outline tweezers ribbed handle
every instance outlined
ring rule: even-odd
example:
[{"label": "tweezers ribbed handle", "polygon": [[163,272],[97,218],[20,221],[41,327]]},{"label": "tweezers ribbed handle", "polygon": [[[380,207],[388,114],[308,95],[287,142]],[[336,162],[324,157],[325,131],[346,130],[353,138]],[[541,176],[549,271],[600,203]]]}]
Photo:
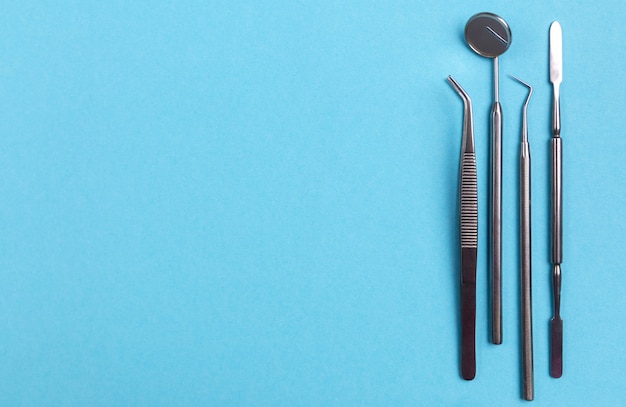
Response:
[{"label": "tweezers ribbed handle", "polygon": [[461,184],[460,189],[461,211],[461,248],[477,248],[478,226],[478,206],[476,161],[474,153],[467,152],[463,154],[461,168]]},{"label": "tweezers ribbed handle", "polygon": [[475,154],[471,152],[465,152],[462,157],[461,164],[460,204],[461,242],[461,329],[462,333],[461,354],[461,372],[464,379],[471,380],[475,377],[476,371],[475,340],[476,294],[476,274],[477,252],[478,215],[477,176]]}]

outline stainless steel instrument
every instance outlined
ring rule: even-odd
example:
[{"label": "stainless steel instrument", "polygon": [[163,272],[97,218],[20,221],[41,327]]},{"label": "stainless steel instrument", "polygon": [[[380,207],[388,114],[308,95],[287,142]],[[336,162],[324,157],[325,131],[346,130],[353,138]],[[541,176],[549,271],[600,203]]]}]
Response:
[{"label": "stainless steel instrument", "polygon": [[491,288],[492,340],[494,344],[502,344],[502,279],[501,275],[502,237],[502,111],[499,99],[499,57],[509,48],[512,38],[511,30],[505,20],[492,13],[483,12],[472,16],[468,21],[465,27],[465,38],[470,48],[480,55],[494,59],[494,100],[491,112],[491,167],[490,176],[491,180],[490,227],[490,266]]},{"label": "stainless steel instrument", "polygon": [[562,242],[562,143],[560,135],[561,126],[560,115],[560,85],[562,81],[562,31],[559,22],[555,21],[550,25],[550,80],[553,85],[553,127],[552,150],[552,247],[553,281],[554,315],[551,321],[551,345],[550,376],[557,378],[562,376],[563,322],[560,316],[561,284]]},{"label": "stainless steel instrument", "polygon": [[531,167],[530,146],[528,140],[528,128],[527,113],[529,101],[532,94],[532,86],[514,76],[513,78],[527,87],[529,91],[523,109],[523,113],[520,154],[520,252],[521,300],[522,342],[522,391],[524,400],[533,400],[534,394],[533,365],[532,307],[532,288],[531,225]]},{"label": "stainless steel instrument", "polygon": [[474,379],[476,372],[475,337],[476,302],[476,277],[478,226],[478,204],[476,163],[474,142],[472,105],[470,97],[452,76],[448,76],[447,80],[463,100],[464,112],[460,169],[460,232],[461,254],[461,375],[466,380]]}]

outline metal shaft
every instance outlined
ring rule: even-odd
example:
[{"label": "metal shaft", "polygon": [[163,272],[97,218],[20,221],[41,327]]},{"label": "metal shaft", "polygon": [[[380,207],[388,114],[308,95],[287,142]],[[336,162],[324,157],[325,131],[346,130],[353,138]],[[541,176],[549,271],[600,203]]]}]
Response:
[{"label": "metal shaft", "polygon": [[494,60],[494,101],[491,112],[491,167],[490,176],[491,180],[490,231],[490,275],[491,279],[492,343],[497,344],[502,344],[502,277],[501,273],[502,239],[501,221],[502,213],[502,110],[499,101],[499,75],[498,60],[497,56]]},{"label": "metal shaft", "polygon": [[554,315],[551,321],[551,345],[550,376],[557,378],[562,377],[562,364],[563,322],[560,315],[561,289],[562,236],[562,139],[556,135],[552,140],[552,239],[553,287]]},{"label": "metal shaft", "polygon": [[498,57],[493,57],[494,63],[494,67],[493,71],[494,79],[494,102],[499,102],[499,62]]},{"label": "metal shaft", "polygon": [[520,167],[520,249],[521,271],[521,292],[522,346],[523,396],[524,400],[532,400],[534,396],[533,383],[533,347],[532,324],[532,284],[531,231],[531,184],[530,165],[531,163],[529,145],[527,141],[521,144]]},{"label": "metal shaft", "polygon": [[553,137],[552,142],[552,263],[556,265],[562,263],[562,139],[559,137]]}]

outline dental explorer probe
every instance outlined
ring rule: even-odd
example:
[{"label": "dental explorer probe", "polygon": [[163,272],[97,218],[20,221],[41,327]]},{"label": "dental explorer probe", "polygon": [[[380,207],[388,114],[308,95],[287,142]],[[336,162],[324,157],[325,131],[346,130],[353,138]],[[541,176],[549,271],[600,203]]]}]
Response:
[{"label": "dental explorer probe", "polygon": [[532,282],[531,231],[531,165],[530,148],[528,140],[528,128],[527,113],[529,101],[532,94],[532,87],[527,83],[513,76],[512,78],[526,86],[529,91],[523,107],[523,114],[521,138],[520,159],[520,253],[521,299],[522,343],[522,381],[523,399],[532,401],[534,397],[533,368],[533,347],[532,324]]}]

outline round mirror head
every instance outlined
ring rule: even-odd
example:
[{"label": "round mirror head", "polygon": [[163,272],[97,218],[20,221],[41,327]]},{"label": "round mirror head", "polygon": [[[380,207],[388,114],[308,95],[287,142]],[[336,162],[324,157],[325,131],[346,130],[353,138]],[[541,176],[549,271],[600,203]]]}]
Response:
[{"label": "round mirror head", "polygon": [[465,27],[465,38],[469,46],[477,53],[483,56],[493,58],[500,56],[509,48],[512,38],[511,30],[507,23],[500,17],[492,13],[484,12],[472,16],[468,21]]}]

